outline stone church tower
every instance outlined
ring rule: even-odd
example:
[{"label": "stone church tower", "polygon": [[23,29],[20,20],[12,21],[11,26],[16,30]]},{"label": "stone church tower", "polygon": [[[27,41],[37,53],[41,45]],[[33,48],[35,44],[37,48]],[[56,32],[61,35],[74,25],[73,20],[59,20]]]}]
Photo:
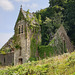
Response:
[{"label": "stone church tower", "polygon": [[[36,42],[36,46],[39,41],[40,44],[41,40],[40,27],[34,19],[32,22],[32,24],[37,25],[37,27],[35,26],[33,26],[33,29],[29,28],[30,25],[29,24],[26,20],[27,16],[26,13],[28,13],[23,10],[22,9],[21,7],[20,11],[17,21],[18,21],[15,26],[14,31],[15,29],[15,35],[17,39],[16,40],[17,45],[16,43],[17,46],[15,46],[19,48],[16,49],[15,47],[14,54],[14,65],[19,64],[23,64],[24,63],[30,58],[31,54],[31,47],[30,49],[31,45],[31,38],[35,38],[37,41]],[[28,15],[30,19],[34,17],[32,13],[29,13]],[[37,34],[35,34],[37,30],[38,28],[38,30]],[[37,52],[36,50],[35,54]]]}]

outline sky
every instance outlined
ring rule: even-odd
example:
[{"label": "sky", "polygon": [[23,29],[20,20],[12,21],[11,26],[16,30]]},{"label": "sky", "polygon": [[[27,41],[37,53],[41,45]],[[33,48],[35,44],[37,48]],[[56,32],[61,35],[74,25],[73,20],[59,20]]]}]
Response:
[{"label": "sky", "polygon": [[16,21],[17,20],[20,9],[21,4],[23,9],[23,10],[27,11],[29,8],[30,12],[34,12],[39,10],[42,9],[43,9],[49,6],[49,0],[0,0],[0,49],[14,34],[14,28]]}]

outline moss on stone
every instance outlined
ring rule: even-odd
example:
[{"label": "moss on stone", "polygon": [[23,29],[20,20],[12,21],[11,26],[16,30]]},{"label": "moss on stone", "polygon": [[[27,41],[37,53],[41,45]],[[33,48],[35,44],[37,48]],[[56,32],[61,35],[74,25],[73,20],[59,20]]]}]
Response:
[{"label": "moss on stone", "polygon": [[20,40],[18,27],[15,28],[15,33],[13,37],[13,43],[15,48],[18,46],[20,46]]},{"label": "moss on stone", "polygon": [[23,20],[25,19],[23,14],[21,10],[20,11],[18,18],[16,22],[16,25],[20,20],[24,19]]}]

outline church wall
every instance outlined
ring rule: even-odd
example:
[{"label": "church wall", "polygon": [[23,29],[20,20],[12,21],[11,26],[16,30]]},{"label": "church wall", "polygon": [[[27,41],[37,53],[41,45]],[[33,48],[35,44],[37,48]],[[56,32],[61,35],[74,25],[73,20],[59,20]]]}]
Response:
[{"label": "church wall", "polygon": [[[21,22],[20,20],[16,26],[18,27],[18,32],[19,30],[19,26],[21,29],[20,30],[20,34],[16,34],[20,39],[19,38],[21,49],[15,49],[14,52],[14,65],[19,64],[20,59],[19,61],[20,58],[23,64],[24,63],[31,57],[31,47],[30,49],[31,45],[31,39],[34,38],[36,39],[36,43],[37,45],[39,41],[40,43],[41,37],[41,36],[40,32],[36,33],[37,32],[33,31],[29,28],[27,22],[26,24],[24,20],[21,20]],[[22,24],[23,26],[23,33],[21,33],[22,29]],[[35,56],[37,56],[36,53]],[[20,54],[21,51],[21,56]],[[35,31],[35,28],[34,29]],[[37,53],[38,53],[38,52],[37,51]]]},{"label": "church wall", "polygon": [[[21,27],[20,32],[21,33],[16,35],[18,35],[20,39],[19,38],[20,44],[21,49],[15,49],[14,54],[14,65],[21,63],[19,61],[19,59],[22,59],[22,63],[25,63],[27,60],[27,40],[26,36],[27,38],[25,30],[26,25],[24,20],[23,20],[18,23],[18,28],[20,26]],[[23,33],[21,32],[22,30],[22,24],[23,26]]]},{"label": "church wall", "polygon": [[[33,58],[38,57],[38,47],[41,43],[41,31],[40,33],[41,28],[39,27],[40,28],[35,28],[35,26],[31,34],[30,35],[30,57]],[[37,29],[38,29],[38,30],[37,31]]]},{"label": "church wall", "polygon": [[4,66],[13,65],[14,63],[14,53],[9,53],[7,54],[0,54],[0,65]]},{"label": "church wall", "polygon": [[55,33],[55,38],[57,38],[57,34],[61,37],[62,41],[65,41],[67,50],[70,52],[71,52],[75,49],[74,48],[66,32],[63,26],[61,26],[58,30],[56,34]]},{"label": "church wall", "polygon": [[30,51],[32,50],[30,50],[31,38],[31,30],[28,29],[28,26],[27,29],[27,60],[28,60],[30,56]]}]

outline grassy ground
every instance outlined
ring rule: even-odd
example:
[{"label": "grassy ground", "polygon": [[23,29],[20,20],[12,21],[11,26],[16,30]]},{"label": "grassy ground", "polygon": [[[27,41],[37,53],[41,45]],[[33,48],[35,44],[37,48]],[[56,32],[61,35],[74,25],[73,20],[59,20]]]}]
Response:
[{"label": "grassy ground", "polygon": [[72,54],[68,53],[54,57],[49,58],[37,61],[33,61],[33,62],[26,63],[22,65],[13,66],[12,68],[12,66],[10,67],[5,68],[4,70],[0,70],[0,75],[75,75],[75,52],[70,53]]}]

